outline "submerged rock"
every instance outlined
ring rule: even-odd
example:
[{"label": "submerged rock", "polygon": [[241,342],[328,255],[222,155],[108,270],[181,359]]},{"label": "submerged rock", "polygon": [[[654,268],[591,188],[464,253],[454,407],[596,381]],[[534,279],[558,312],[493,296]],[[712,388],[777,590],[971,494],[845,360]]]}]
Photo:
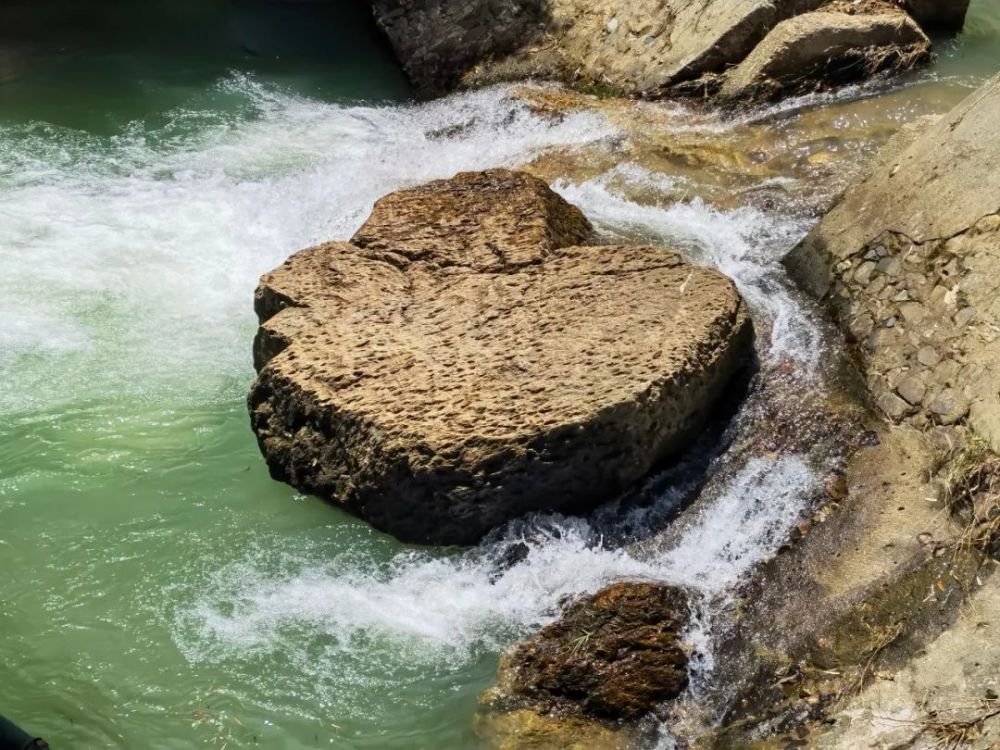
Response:
[{"label": "submerged rock", "polygon": [[472,543],[498,524],[529,511],[583,512],[619,494],[685,445],[752,352],[752,326],[734,283],[714,270],[692,266],[667,249],[642,246],[580,246],[592,233],[584,216],[537,179],[523,173],[497,170],[460,175],[382,198],[351,244],[332,243],[304,250],[262,278],[255,302],[261,325],[254,347],[258,375],[249,397],[252,424],[273,476],[302,490],[329,499],[406,542]]},{"label": "submerged rock", "polygon": [[503,734],[520,731],[548,717],[547,728],[568,721],[571,728],[584,718],[619,726],[618,722],[634,722],[664,702],[681,695],[688,683],[688,655],[680,640],[690,617],[684,591],[663,584],[622,582],[571,603],[556,622],[514,648],[499,661],[497,686],[485,695],[485,712],[494,731]]},{"label": "submerged rock", "polygon": [[782,94],[807,92],[821,85],[841,84],[867,79],[884,70],[902,70],[928,58],[931,46],[929,40],[913,20],[903,13],[853,14],[838,12],[813,12],[781,22],[744,61],[726,74],[720,93],[724,98],[774,98]]},{"label": "submerged rock", "polygon": [[867,180],[847,193],[785,261],[791,273],[811,293],[828,301],[839,321],[858,344],[869,389],[888,417],[922,427],[965,422],[1000,449],[1000,157],[1000,78],[995,78],[948,114],[917,131],[907,130],[884,152]]}]

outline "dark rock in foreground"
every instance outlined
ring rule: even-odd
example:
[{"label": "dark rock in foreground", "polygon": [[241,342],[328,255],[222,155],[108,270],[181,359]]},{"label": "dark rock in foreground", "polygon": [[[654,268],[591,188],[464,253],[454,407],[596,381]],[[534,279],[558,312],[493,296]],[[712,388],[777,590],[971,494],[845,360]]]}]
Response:
[{"label": "dark rock in foreground", "polygon": [[503,750],[622,750],[643,746],[641,718],[682,693],[688,684],[688,655],[680,640],[689,620],[689,611],[683,591],[657,583],[621,582],[573,602],[556,622],[516,646],[500,660],[497,685],[485,693],[476,723],[477,733],[489,746]]},{"label": "dark rock in foreground", "polygon": [[259,374],[249,396],[252,424],[273,476],[337,503],[404,541],[428,543],[471,543],[502,522],[530,511],[582,512],[616,496],[684,446],[751,354],[752,328],[744,305],[732,282],[714,270],[689,265],[667,249],[638,246],[581,246],[592,234],[585,217],[538,180],[523,173],[498,170],[467,174],[382,198],[352,243],[332,243],[302,251],[262,279],[255,304],[261,324],[254,348]]},{"label": "dark rock in foreground", "polygon": [[572,603],[558,620],[516,647],[502,658],[498,672],[498,694],[527,699],[538,712],[580,713],[605,720],[634,720],[681,693],[688,684],[688,654],[679,642],[690,616],[683,591],[662,584],[622,582]]}]

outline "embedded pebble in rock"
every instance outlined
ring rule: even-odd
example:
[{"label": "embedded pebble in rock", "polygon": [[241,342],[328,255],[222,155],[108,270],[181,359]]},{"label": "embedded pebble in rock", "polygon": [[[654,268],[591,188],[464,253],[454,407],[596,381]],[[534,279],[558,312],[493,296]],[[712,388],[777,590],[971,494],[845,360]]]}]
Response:
[{"label": "embedded pebble in rock", "polygon": [[911,405],[916,406],[921,403],[926,393],[926,386],[917,376],[908,376],[900,381],[897,387],[897,391],[901,397]]},{"label": "embedded pebble in rock", "polygon": [[941,392],[930,404],[930,410],[942,424],[948,425],[956,423],[968,413],[969,405],[962,395],[953,389],[948,388]]},{"label": "embedded pebble in rock", "polygon": [[259,373],[249,397],[252,424],[273,476],[338,504],[406,542],[470,544],[499,524],[530,511],[584,512],[618,495],[689,444],[732,379],[752,357],[752,328],[745,306],[732,281],[715,270],[690,265],[666,248],[643,246],[581,246],[593,233],[585,217],[533,176],[504,170],[464,174],[393,194],[380,200],[351,243],[332,243],[304,250],[262,278],[255,304],[261,324],[254,346]]},{"label": "embedded pebble in rock", "polygon": [[912,412],[910,405],[904,400],[898,396],[892,393],[887,392],[877,397],[876,403],[879,408],[891,418],[898,421],[908,414]]},{"label": "embedded pebble in rock", "polygon": [[965,307],[956,314],[954,320],[955,325],[959,327],[964,327],[974,320],[976,313],[976,308],[969,306],[971,307]]},{"label": "embedded pebble in rock", "polygon": [[937,365],[941,358],[933,347],[923,347],[917,351],[917,359],[920,364],[930,367]]}]

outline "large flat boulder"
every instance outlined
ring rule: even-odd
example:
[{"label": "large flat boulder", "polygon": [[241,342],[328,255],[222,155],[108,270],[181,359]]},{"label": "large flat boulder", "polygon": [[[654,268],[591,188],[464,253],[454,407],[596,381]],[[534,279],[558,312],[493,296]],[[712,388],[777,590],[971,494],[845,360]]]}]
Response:
[{"label": "large flat boulder", "polygon": [[842,84],[866,79],[886,70],[902,70],[928,59],[931,47],[930,41],[915,22],[905,13],[852,14],[841,12],[813,12],[793,17],[778,24],[744,61],[727,73],[720,94],[726,98],[771,98],[790,93],[803,93],[824,85]]},{"label": "large flat boulder", "polygon": [[394,194],[380,201],[352,243],[332,243],[304,250],[262,278],[255,303],[261,326],[254,346],[258,377],[248,397],[253,427],[273,475],[307,492],[327,498],[407,542],[472,543],[491,528],[530,510],[584,511],[619,494],[685,445],[751,352],[752,327],[734,283],[714,270],[692,266],[667,249],[642,246],[585,246],[593,231],[583,215],[536,179],[521,173],[496,170],[468,174]]},{"label": "large flat boulder", "polygon": [[1000,129],[1000,80],[998,76],[941,119],[925,123],[919,132],[903,132],[904,141],[891,144],[863,183],[851,189],[785,261],[790,273],[812,294],[827,301],[850,337],[856,342],[875,402],[890,419],[918,426],[967,424],[1000,449]]}]

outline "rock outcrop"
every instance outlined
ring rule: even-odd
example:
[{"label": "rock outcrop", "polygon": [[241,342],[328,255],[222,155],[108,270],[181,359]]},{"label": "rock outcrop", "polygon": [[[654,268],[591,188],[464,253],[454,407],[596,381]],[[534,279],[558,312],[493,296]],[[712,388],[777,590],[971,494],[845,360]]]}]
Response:
[{"label": "rock outcrop", "polygon": [[544,24],[546,0],[371,0],[376,20],[389,39],[403,68],[418,89],[426,93],[439,93],[453,86],[462,73],[482,61],[509,53],[521,47],[527,39],[535,37]]},{"label": "rock outcrop", "polygon": [[660,584],[643,582],[620,582],[570,604],[557,621],[518,645],[500,659],[497,686],[485,694],[479,732],[490,736],[498,746],[505,746],[504,737],[539,733],[541,747],[562,747],[579,737],[601,738],[593,747],[616,747],[625,744],[615,730],[642,717],[666,701],[678,696],[688,685],[688,654],[681,641],[690,614],[684,591]]},{"label": "rock outcrop", "polygon": [[[715,94],[721,74],[751,57],[746,73],[775,56],[789,63],[801,58],[821,80],[830,80],[834,71],[847,63],[852,79],[925,60],[927,42],[894,0],[867,0],[862,4],[833,0],[637,0],[627,3],[587,0],[415,0],[374,0],[375,13],[409,76],[424,93],[439,93],[459,84],[471,86],[504,80],[555,79],[587,88],[597,87],[623,94],[654,97],[680,93]],[[865,25],[862,21],[842,22],[835,28],[788,27],[765,48],[751,56],[758,44],[785,20],[821,9],[844,9],[854,14],[896,15],[894,25],[885,19]],[[927,29],[960,28],[965,15],[961,2],[910,0],[914,15]],[[838,65],[821,60],[825,45]],[[783,49],[781,45],[802,45],[800,52]],[[866,51],[860,65],[855,58],[858,49]],[[922,54],[906,54],[912,46]],[[807,76],[800,70],[799,83]]]},{"label": "rock outcrop", "polygon": [[932,32],[936,31],[949,32],[959,31],[963,28],[970,3],[970,0],[906,0],[905,7],[908,13],[926,30]]},{"label": "rock outcrop", "polygon": [[884,71],[911,67],[914,62],[929,58],[931,43],[913,20],[904,13],[854,14],[839,12],[813,12],[794,17],[778,24],[744,61],[726,74],[720,93],[724,98],[772,99],[785,94],[801,94],[825,85],[843,84],[864,80]]},{"label": "rock outcrop", "polygon": [[792,275],[815,296],[825,299],[857,348],[876,404],[893,422],[905,421],[916,426],[967,424],[1000,449],[1000,133],[995,126],[1000,116],[1000,81],[997,77],[935,123],[901,136],[913,141],[890,146],[865,182],[848,192],[785,261]]},{"label": "rock outcrop", "polygon": [[637,246],[583,246],[593,232],[584,216],[534,177],[504,170],[462,175],[384,197],[350,243],[331,243],[302,251],[262,279],[255,303],[261,326],[254,346],[258,376],[248,397],[253,426],[273,476],[341,505],[404,541],[432,543],[472,543],[497,524],[532,510],[583,511],[616,496],[686,444],[752,351],[752,329],[745,307],[732,282],[714,270],[689,265],[664,248]]}]

